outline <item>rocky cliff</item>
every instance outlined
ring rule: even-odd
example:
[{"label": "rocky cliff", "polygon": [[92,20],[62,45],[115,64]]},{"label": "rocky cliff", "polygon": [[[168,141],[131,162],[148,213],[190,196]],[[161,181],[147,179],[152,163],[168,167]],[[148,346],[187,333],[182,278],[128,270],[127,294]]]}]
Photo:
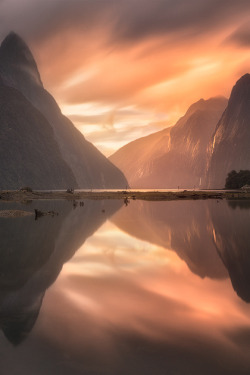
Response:
[{"label": "rocky cliff", "polygon": [[221,97],[217,97],[206,100],[201,100],[191,106],[186,113],[173,127],[140,139],[125,146],[110,157],[110,160],[122,170],[127,178],[131,187],[144,188],[182,188],[205,187],[205,176],[208,146],[217,124],[227,104],[227,99]]},{"label": "rocky cliff", "polygon": [[109,159],[122,170],[129,182],[129,185],[134,188],[151,188],[151,177],[154,166],[154,161],[169,151],[170,137],[170,132],[171,128],[167,128],[162,131],[157,132],[148,136],[140,138],[124,146],[111,156]]},{"label": "rocky cliff", "polygon": [[207,165],[207,180],[206,185],[210,188],[224,188],[226,177],[229,172],[233,170],[250,170],[250,149],[249,145],[250,141],[250,74],[246,74],[238,80],[232,91],[228,104],[228,107],[220,119],[210,142]]}]

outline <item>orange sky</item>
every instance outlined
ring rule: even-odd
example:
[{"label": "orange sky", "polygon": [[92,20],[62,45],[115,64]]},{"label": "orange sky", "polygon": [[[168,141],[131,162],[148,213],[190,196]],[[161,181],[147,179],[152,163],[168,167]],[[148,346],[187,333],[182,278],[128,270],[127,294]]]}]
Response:
[{"label": "orange sky", "polygon": [[250,71],[250,25],[250,3],[245,0],[177,0],[78,0],[0,0],[0,39],[4,38],[8,32],[12,30],[20,34],[30,46],[38,65],[44,85],[54,96],[63,111],[92,143],[107,155],[132,140],[171,125],[185,112],[189,105],[200,99],[218,95],[229,96],[232,87],[240,76]]}]

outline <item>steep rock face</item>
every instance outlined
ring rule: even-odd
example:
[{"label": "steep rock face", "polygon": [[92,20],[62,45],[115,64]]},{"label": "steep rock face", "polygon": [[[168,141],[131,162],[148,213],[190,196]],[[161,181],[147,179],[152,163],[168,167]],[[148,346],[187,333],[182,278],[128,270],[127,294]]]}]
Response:
[{"label": "steep rock face", "polygon": [[224,188],[227,174],[232,170],[241,170],[250,169],[250,146],[249,148],[250,139],[250,75],[246,74],[238,80],[232,91],[227,108],[219,122],[216,128],[210,143],[208,159],[207,174],[207,186],[210,188]]},{"label": "steep rock face", "polygon": [[49,123],[44,117],[20,92],[13,88],[4,86],[0,82],[0,158],[1,162],[0,175],[0,189],[15,189],[24,186],[30,186],[36,189],[52,189],[65,188],[76,185],[75,177],[66,163],[63,159],[53,135],[53,131]]},{"label": "steep rock face", "polygon": [[45,117],[53,128],[54,136],[64,160],[71,169],[75,177],[78,187],[83,188],[125,188],[127,182],[121,171],[116,167],[95,148],[90,142],[86,141],[82,134],[74,126],[69,119],[63,116],[57,104],[54,99],[43,87],[35,61],[28,47],[18,35],[11,33],[5,39],[2,43],[0,49],[0,74],[5,85],[13,87],[20,91]]},{"label": "steep rock face", "polygon": [[[202,99],[190,107],[185,115],[171,128],[166,129],[162,132],[156,133],[129,144],[117,152],[109,158],[115,164],[123,171],[132,187],[151,188],[182,188],[205,187],[205,175],[208,145],[215,128],[227,104],[227,99],[220,97],[207,100]],[[136,160],[135,165],[137,172],[133,172],[133,159]],[[148,152],[148,144],[150,144],[150,152]]]},{"label": "steep rock face", "polygon": [[172,129],[170,134],[171,140],[170,151],[155,163],[155,176],[162,175],[161,183],[161,187],[165,186],[173,188],[178,186],[182,188],[205,187],[205,171],[208,145],[215,128],[227,104],[227,99],[218,97],[207,100],[201,100],[191,106],[184,117],[180,119]]},{"label": "steep rock face", "polygon": [[129,182],[129,185],[134,188],[147,187],[151,187],[150,177],[152,173],[153,164],[155,159],[158,158],[169,151],[170,137],[170,132],[171,128],[170,127],[145,137],[140,138],[124,146],[108,158],[122,170]]}]

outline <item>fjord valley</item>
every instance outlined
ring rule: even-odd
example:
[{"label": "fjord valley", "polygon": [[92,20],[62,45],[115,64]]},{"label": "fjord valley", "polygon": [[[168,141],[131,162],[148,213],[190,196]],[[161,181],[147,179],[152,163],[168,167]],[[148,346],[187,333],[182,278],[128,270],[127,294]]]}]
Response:
[{"label": "fjord valley", "polygon": [[0,48],[0,79],[1,109],[0,113],[1,127],[1,158],[2,162],[0,189],[17,189],[23,186],[30,186],[35,189],[65,189],[69,187],[95,189],[124,189],[129,186],[138,189],[152,189],[200,188],[204,189],[224,188],[227,174],[233,170],[249,169],[250,152],[248,147],[250,135],[249,119],[250,81],[248,73],[239,79],[232,91],[229,101],[223,97],[216,97],[206,100],[202,99],[191,105],[183,117],[179,119],[175,125],[129,143],[114,153],[108,159],[79,132],[70,120],[62,114],[54,98],[44,89],[36,63],[30,49],[18,35],[12,32],[3,41]]},{"label": "fjord valley", "polygon": [[0,375],[250,375],[250,230],[250,73],[250,2],[221,0],[83,0],[0,0],[0,320]]},{"label": "fjord valley", "polygon": [[206,187],[205,178],[209,143],[218,122],[227,105],[227,98],[219,97],[206,100],[202,99],[191,106],[186,113],[174,126],[135,141],[125,146],[110,157],[110,160],[122,170],[126,176],[131,187],[140,188],[171,188],[175,189],[179,186],[181,188]]},{"label": "fjord valley", "polygon": [[246,74],[238,80],[232,91],[229,101],[221,96],[207,100],[202,99],[191,106],[183,117],[173,126],[159,132],[129,143],[110,156],[110,160],[123,171],[131,187],[138,188],[186,188],[219,189],[224,188],[227,175],[233,170],[250,170],[250,110],[249,106],[250,96],[250,75]]}]

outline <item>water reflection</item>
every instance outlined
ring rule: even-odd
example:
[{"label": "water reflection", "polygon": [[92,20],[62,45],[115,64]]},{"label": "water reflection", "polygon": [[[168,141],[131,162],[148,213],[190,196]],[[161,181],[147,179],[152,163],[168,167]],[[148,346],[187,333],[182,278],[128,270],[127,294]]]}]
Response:
[{"label": "water reflection", "polygon": [[213,239],[213,223],[211,219],[211,210],[220,211],[227,218],[224,209],[226,202],[217,203],[217,201],[213,200],[211,201],[183,201],[161,202],[133,202],[128,206],[126,210],[120,211],[113,217],[112,221],[120,228],[124,231],[136,237],[175,251],[181,259],[185,261],[192,272],[203,278],[208,277],[220,279],[229,276],[217,252]]},{"label": "water reflection", "polygon": [[233,287],[239,296],[246,302],[250,302],[250,233],[249,229],[250,219],[250,207],[249,202],[239,201],[229,201],[229,205],[224,207],[223,211],[211,209],[211,219],[213,222],[214,228],[213,233],[214,241],[217,251],[228,271]]},{"label": "water reflection", "polygon": [[250,256],[249,252],[250,244],[250,233],[249,229],[250,217],[250,206],[249,201],[212,201],[159,202],[154,204],[139,202],[133,203],[123,212],[119,212],[114,216],[113,221],[118,227],[134,236],[160,245],[175,251],[180,258],[184,260],[192,272],[202,277],[207,277],[219,279],[230,276],[233,287],[239,296],[246,302],[250,302]]},{"label": "water reflection", "polygon": [[[27,209],[34,212],[34,207],[42,211],[54,210],[60,214],[55,217],[44,217],[35,222],[33,216],[21,218],[0,218],[0,325],[6,337],[15,345],[19,344],[26,337],[33,327],[38,316],[46,289],[54,282],[61,270],[64,263],[71,258],[79,247],[85,242],[86,238],[93,234],[103,222],[120,207],[119,202],[113,202],[89,201],[83,206],[73,210],[71,202],[57,201],[49,202],[42,201],[38,202],[29,202]],[[21,204],[1,204],[2,209],[24,209]]]},{"label": "water reflection", "polygon": [[[132,201],[117,212],[115,204],[109,209],[100,202],[89,202],[89,210],[85,205],[82,212],[80,207],[75,210],[66,205],[61,208],[66,213],[54,218],[44,218],[32,224],[45,226],[41,231],[46,234],[46,221],[55,226],[55,236],[44,240],[46,245],[53,250],[40,255],[42,263],[40,269],[36,260],[23,263],[25,277],[14,280],[10,277],[4,280],[2,292],[5,296],[5,303],[1,305],[1,312],[5,308],[8,326],[17,329],[10,323],[11,311],[8,306],[15,306],[15,322],[17,314],[28,317],[29,324],[22,323],[22,332],[32,329],[28,337],[15,350],[0,338],[2,352],[1,369],[4,375],[58,374],[65,375],[98,375],[133,374],[145,375],[180,374],[205,375],[250,374],[250,306],[236,295],[230,282],[246,302],[250,282],[244,274],[247,270],[247,248],[250,237],[248,229],[250,210],[232,207],[225,201],[219,203],[215,201],[151,202]],[[44,300],[36,324],[34,322],[42,300]],[[35,251],[42,252],[44,245],[38,244]],[[44,291],[57,279],[44,296]],[[31,249],[26,258],[32,258]],[[13,333],[5,332],[9,339]],[[59,212],[58,207],[49,208]],[[33,317],[29,315],[30,310],[34,312]],[[106,217],[111,217],[104,224]]]},{"label": "water reflection", "polygon": [[[51,342],[57,342],[57,350],[68,355],[74,361],[65,363],[68,373],[97,374],[221,374],[249,374],[250,366],[249,350],[250,344],[250,306],[238,298],[232,289],[228,273],[214,243],[213,233],[219,230],[213,218],[220,213],[227,227],[228,210],[238,214],[230,208],[227,202],[178,202],[167,202],[163,204],[135,201],[118,211],[111,219],[112,223],[107,223],[79,249],[76,255],[65,267],[56,288],[47,296],[51,326]],[[52,302],[55,297],[67,314],[60,315]],[[71,335],[59,331],[61,327],[66,325],[67,321],[71,321]],[[81,371],[76,369],[76,363],[81,364]],[[200,253],[204,254],[205,261]]]}]

